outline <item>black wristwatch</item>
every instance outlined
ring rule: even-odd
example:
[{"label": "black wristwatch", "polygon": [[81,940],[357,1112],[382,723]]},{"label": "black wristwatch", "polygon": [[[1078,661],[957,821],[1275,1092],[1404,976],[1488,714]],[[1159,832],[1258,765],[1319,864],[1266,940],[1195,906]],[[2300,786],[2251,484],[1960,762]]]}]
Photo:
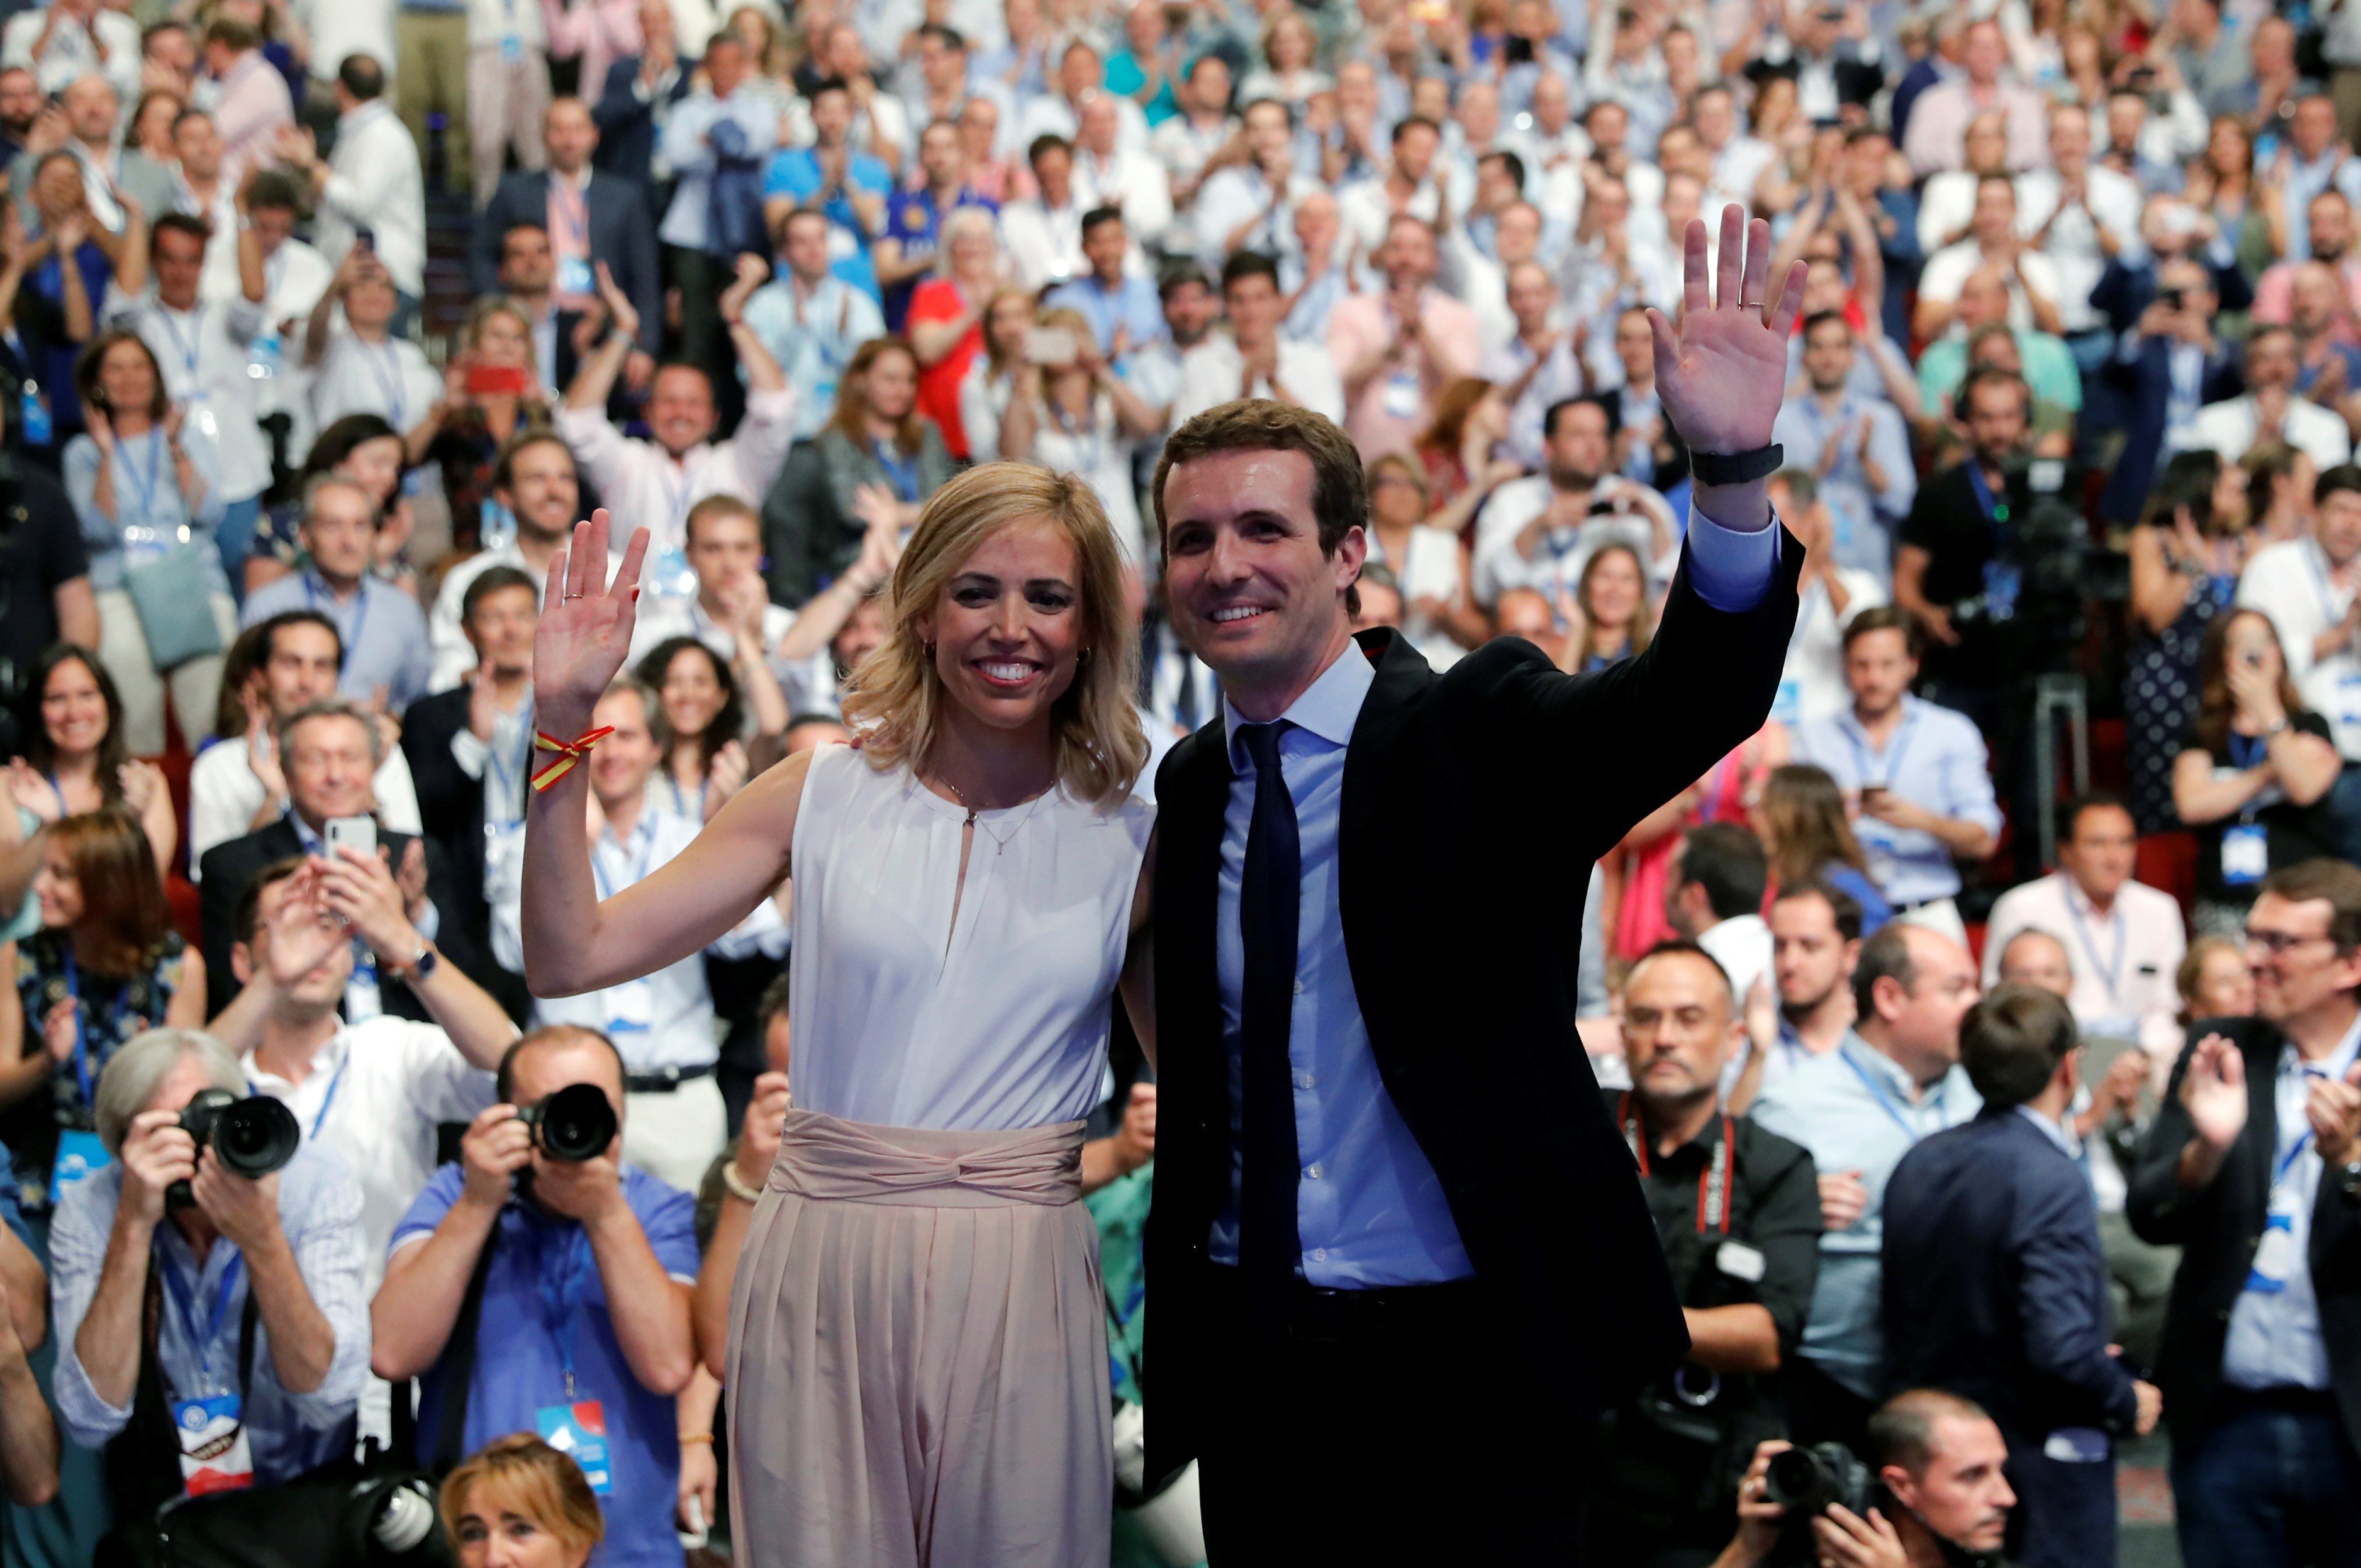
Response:
[{"label": "black wristwatch", "polygon": [[439,954],[431,942],[423,939],[418,955],[404,964],[386,966],[386,970],[391,977],[413,987],[430,978],[439,963]]},{"label": "black wristwatch", "polygon": [[1741,485],[1765,478],[1778,471],[1784,461],[1784,447],[1775,443],[1744,452],[1726,454],[1692,450],[1690,454],[1692,475],[1697,481],[1714,486]]}]

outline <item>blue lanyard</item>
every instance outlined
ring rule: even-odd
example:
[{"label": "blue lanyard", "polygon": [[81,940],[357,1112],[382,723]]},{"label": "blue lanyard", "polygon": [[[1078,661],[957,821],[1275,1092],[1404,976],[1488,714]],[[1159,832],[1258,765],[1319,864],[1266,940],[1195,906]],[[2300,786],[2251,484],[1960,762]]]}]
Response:
[{"label": "blue lanyard", "polygon": [[613,897],[618,891],[638,884],[647,875],[653,850],[654,834],[643,820],[634,828],[634,837],[644,830],[648,839],[642,848],[635,863],[626,864],[627,879],[616,889],[609,889],[597,852],[597,846],[593,845],[592,864],[594,881],[602,900]]},{"label": "blue lanyard", "polygon": [[[675,486],[672,474],[660,468],[658,477],[665,494],[665,503],[672,532],[669,537],[685,539],[685,520],[689,509],[690,484],[684,462],[673,465],[679,468],[678,482]],[[659,449],[658,455],[668,460],[668,455]]]},{"label": "blue lanyard", "polygon": [[[517,808],[518,779],[529,762],[531,751],[531,733],[533,702],[530,694],[518,719],[516,755],[513,762],[505,763],[499,745],[499,729],[497,720],[493,745],[487,746],[487,767],[489,787],[487,802],[488,817],[494,801],[506,802],[505,812],[513,813]],[[512,819],[504,813],[501,821]]]},{"label": "blue lanyard", "polygon": [[202,348],[202,334],[204,307],[201,305],[192,313],[190,342],[184,343],[169,310],[159,307],[155,313],[171,340],[174,349],[183,361],[192,385],[191,396],[194,394],[194,384],[198,378],[198,362]]},{"label": "blue lanyard", "polygon": [[[74,1014],[75,1044],[74,1063],[81,1105],[86,1110],[95,1107],[93,1080],[89,1065],[87,1043],[87,1015],[81,1003],[78,966],[72,952],[70,936],[66,940],[63,955],[63,976],[69,994],[78,1003]],[[127,981],[118,992],[109,1020],[115,1036],[121,1036],[121,1021],[127,1010],[129,987]]]},{"label": "blue lanyard", "polygon": [[694,823],[702,823],[704,819],[704,807],[707,795],[708,781],[700,780],[697,786],[697,809],[694,817],[690,814],[686,797],[676,776],[668,774],[667,779],[672,791],[676,814]]},{"label": "blue lanyard", "polygon": [[544,1325],[558,1354],[565,1383],[566,1399],[572,1404],[576,1395],[576,1369],[575,1365],[576,1308],[579,1300],[588,1251],[587,1233],[577,1223],[568,1223],[562,1232],[544,1233],[539,1253],[540,1305]]},{"label": "blue lanyard", "polygon": [[1840,1046],[1838,1053],[1865,1087],[1881,1108],[1906,1135],[1913,1147],[1924,1135],[1908,1119],[1887,1088],[1879,1081]]},{"label": "blue lanyard", "polygon": [[919,465],[917,456],[903,457],[891,443],[880,441],[875,447],[875,454],[902,501],[915,503],[919,500]]},{"label": "blue lanyard", "polygon": [[[324,613],[338,622],[348,663],[358,650],[368,607],[368,578],[365,572],[357,585],[349,629],[341,629],[342,610],[332,591]],[[306,573],[302,579],[307,606],[314,609],[321,609],[317,573]]]},{"label": "blue lanyard", "polygon": [[[1891,744],[1883,754],[1884,761],[1884,783],[1890,787],[1894,786],[1902,760],[1914,729],[1917,716],[1915,710],[1905,710],[1905,716]],[[1839,727],[1846,737],[1853,753],[1857,769],[1856,786],[1869,780],[1871,753],[1858,728]]]},{"label": "blue lanyard", "polygon": [[60,782],[55,771],[52,770],[47,773],[46,777],[58,806],[60,818],[72,815],[62,790]]},{"label": "blue lanyard", "polygon": [[347,1039],[345,1056],[338,1065],[330,1080],[327,1090],[307,1136],[307,1141],[317,1139],[338,1093],[343,1077],[349,1065],[354,1047]]},{"label": "blue lanyard", "polygon": [[2128,940],[2127,927],[2119,903],[2110,913],[2109,924],[2115,935],[2112,959],[2102,961],[2096,944],[2069,889],[2065,901],[2067,911],[2083,948],[2100,971],[2111,1002],[2117,1001],[2120,974]]},{"label": "blue lanyard", "polygon": [[2268,741],[2265,738],[2244,736],[2232,731],[2227,733],[2228,747],[2234,766],[2242,770],[2253,768],[2259,763],[2268,751]]},{"label": "blue lanyard", "polygon": [[[147,437],[150,459],[145,482],[137,486],[139,525],[154,528],[157,524],[156,501],[160,487],[160,472],[164,451],[163,433],[160,427],[151,427]],[[126,480],[137,482],[138,477],[128,453],[124,451],[122,466]]]},{"label": "blue lanyard", "polygon": [[390,421],[397,433],[406,433],[404,414],[406,405],[403,388],[404,376],[397,350],[390,342],[379,348],[355,339],[363,358],[384,394],[389,406]]},{"label": "blue lanyard", "polygon": [[1989,521],[1994,524],[1996,532],[2004,535],[2009,532],[2010,510],[2007,501],[1995,499],[1983,474],[1981,463],[1971,456],[1964,466],[1981,509]]},{"label": "blue lanyard", "polygon": [[204,1379],[210,1384],[216,1347],[231,1299],[244,1272],[243,1254],[234,1253],[223,1277],[205,1323],[200,1329],[193,1299],[195,1282],[184,1282],[177,1266],[160,1246],[156,1255],[156,1264],[176,1308],[192,1347],[198,1356]]}]

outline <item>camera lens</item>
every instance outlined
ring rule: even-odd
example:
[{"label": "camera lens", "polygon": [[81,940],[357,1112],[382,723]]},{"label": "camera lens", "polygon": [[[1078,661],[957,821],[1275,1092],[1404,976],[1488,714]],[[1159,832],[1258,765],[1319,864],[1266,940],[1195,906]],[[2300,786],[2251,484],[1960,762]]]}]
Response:
[{"label": "camera lens", "polygon": [[574,1084],[552,1093],[537,1108],[536,1139],[544,1153],[553,1159],[574,1163],[586,1162],[602,1156],[616,1135],[619,1126],[612,1105],[598,1085]]},{"label": "camera lens", "polygon": [[282,1168],[292,1159],[301,1144],[301,1127],[291,1113],[278,1100],[266,1096],[254,1096],[235,1102],[219,1112],[214,1121],[213,1143],[223,1167],[252,1180]]},{"label": "camera lens", "polygon": [[1784,1508],[1815,1510],[1823,1505],[1830,1490],[1826,1473],[1817,1455],[1807,1448],[1789,1448],[1771,1456],[1764,1478],[1767,1499]]}]

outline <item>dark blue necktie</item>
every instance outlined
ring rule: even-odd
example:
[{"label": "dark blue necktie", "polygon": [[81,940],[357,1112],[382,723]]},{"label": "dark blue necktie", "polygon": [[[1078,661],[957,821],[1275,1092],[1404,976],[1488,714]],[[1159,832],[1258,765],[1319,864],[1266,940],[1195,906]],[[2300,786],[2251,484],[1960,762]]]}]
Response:
[{"label": "dark blue necktie", "polygon": [[1239,1253],[1255,1327],[1269,1336],[1284,1334],[1301,1246],[1297,1224],[1298,1158],[1290,1038],[1296,979],[1301,889],[1301,854],[1295,809],[1281,773],[1279,740],[1288,723],[1246,725],[1240,733],[1255,769],[1255,793],[1241,885],[1240,918],[1244,949],[1240,1039],[1242,1161]]}]

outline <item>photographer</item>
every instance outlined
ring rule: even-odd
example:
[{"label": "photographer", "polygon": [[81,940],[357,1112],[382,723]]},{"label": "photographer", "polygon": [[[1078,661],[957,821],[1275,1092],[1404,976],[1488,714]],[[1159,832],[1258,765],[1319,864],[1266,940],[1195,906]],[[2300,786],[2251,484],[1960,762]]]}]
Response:
[{"label": "photographer", "polygon": [[[1921,1389],[1898,1394],[1871,1417],[1866,1438],[1875,1474],[1840,1448],[1814,1450],[1812,1467],[1774,1462],[1792,1446],[1777,1441],[1761,1443],[1738,1491],[1739,1530],[1711,1568],[1757,1568],[1757,1564],[1813,1563],[1823,1568],[2010,1568],[1999,1553],[2015,1497],[2004,1475],[2005,1447],[1996,1424],[1973,1402],[1940,1391]],[[1808,1502],[1838,1490],[1831,1481],[1840,1481],[1852,1504],[1834,1499],[1811,1511],[1808,1543],[1773,1493],[1802,1491]],[[1850,1474],[1833,1477],[1831,1458]]]},{"label": "photographer", "polygon": [[[420,1460],[432,1458],[448,1398],[465,1399],[464,1444],[470,1452],[499,1434],[522,1430],[571,1439],[610,1520],[602,1560],[613,1565],[679,1561],[671,1524],[680,1461],[674,1398],[688,1384],[695,1363],[688,1296],[697,1267],[691,1199],[619,1158],[624,1096],[622,1060],[601,1034],[574,1026],[536,1030],[511,1046],[498,1075],[499,1102],[476,1117],[463,1143],[463,1162],[441,1168],[395,1230],[385,1283],[375,1300],[376,1372],[392,1381],[422,1376]],[[524,1114],[561,1089],[588,1082],[603,1091],[617,1124],[604,1151],[581,1161],[554,1157]],[[464,1389],[447,1386],[454,1359],[472,1366]],[[454,1336],[471,1316],[475,1339],[462,1347]],[[593,1443],[601,1447],[607,1464],[594,1464]]]},{"label": "photographer", "polygon": [[[283,1482],[351,1453],[357,1401],[366,1376],[369,1333],[364,1301],[359,1189],[338,1161],[302,1148],[280,1170],[252,1179],[231,1172],[209,1137],[203,1148],[183,1124],[182,1111],[203,1090],[246,1092],[239,1062],[208,1036],[165,1028],[128,1042],[109,1062],[97,1085],[95,1123],[110,1163],[68,1190],[50,1232],[58,1408],[67,1435],[81,1445],[105,1446],[116,1511],[125,1519],[146,1517],[183,1492]],[[225,1452],[199,1462],[190,1449],[226,1431],[237,1437]],[[176,1206],[170,1190],[181,1183],[191,1201]]]},{"label": "photographer", "polygon": [[1694,941],[1667,941],[1639,960],[1625,981],[1623,1036],[1633,1088],[1609,1095],[1608,1104],[1638,1160],[1640,1182],[1670,1264],[1693,1348],[1680,1367],[1609,1417],[1601,1429],[1602,1481],[1594,1494],[1588,1560],[1622,1568],[1697,1561],[1725,1536],[1732,1484],[1756,1442],[1784,1428],[1766,1387],[1801,1336],[1817,1272],[1821,1220],[1815,1167],[1805,1149],[1752,1122],[1737,1122],[1719,1109],[1719,1083],[1743,1035],[1728,972]]}]

